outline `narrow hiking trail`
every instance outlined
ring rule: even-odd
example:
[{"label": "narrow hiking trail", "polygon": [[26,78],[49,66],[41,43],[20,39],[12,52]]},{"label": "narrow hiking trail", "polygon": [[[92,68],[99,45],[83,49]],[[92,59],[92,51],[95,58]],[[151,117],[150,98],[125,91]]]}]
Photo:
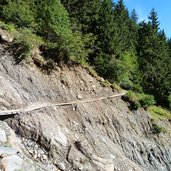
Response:
[{"label": "narrow hiking trail", "polygon": [[115,94],[110,96],[94,97],[86,99],[75,100],[66,102],[37,102],[21,108],[8,110],[0,111],[0,116],[16,115],[37,110],[47,107],[61,106],[72,105],[82,103],[88,103],[92,102],[99,101],[112,98],[119,97],[124,95],[128,92],[127,91],[123,91],[123,92],[119,94]]}]

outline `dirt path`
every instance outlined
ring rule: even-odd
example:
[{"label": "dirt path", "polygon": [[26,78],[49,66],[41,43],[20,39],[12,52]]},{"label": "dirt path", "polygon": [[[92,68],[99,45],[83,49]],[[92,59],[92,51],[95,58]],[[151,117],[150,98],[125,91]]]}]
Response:
[{"label": "dirt path", "polygon": [[0,111],[0,116],[4,116],[13,115],[29,112],[41,109],[46,107],[63,106],[76,104],[83,103],[88,103],[92,102],[99,101],[112,98],[119,97],[124,95],[128,92],[124,91],[123,92],[119,94],[115,94],[110,96],[106,96],[90,98],[86,99],[77,100],[65,102],[37,102],[32,104],[25,107],[12,110],[8,110]]}]

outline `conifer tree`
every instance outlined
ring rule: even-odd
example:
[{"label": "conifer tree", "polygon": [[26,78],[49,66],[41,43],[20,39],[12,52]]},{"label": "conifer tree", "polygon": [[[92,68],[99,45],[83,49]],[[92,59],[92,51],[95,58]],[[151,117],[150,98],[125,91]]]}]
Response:
[{"label": "conifer tree", "polygon": [[73,28],[73,29],[78,30],[78,29],[82,31],[84,35],[85,34],[90,33],[95,33],[96,29],[95,28],[97,24],[97,22],[99,18],[99,13],[101,1],[97,0],[72,0],[61,0],[61,1],[67,10],[71,19],[72,24]]},{"label": "conifer tree", "polygon": [[113,31],[115,27],[113,12],[113,4],[112,0],[105,0],[101,2],[101,7],[99,11],[99,17],[97,27],[97,33],[96,31],[97,37],[97,42],[98,46],[101,50],[100,51],[104,52],[102,53],[110,54],[114,54],[113,39],[114,35],[114,31]]},{"label": "conifer tree", "polygon": [[37,6],[37,21],[39,28],[39,32],[45,36],[47,40],[55,42],[61,35],[63,36],[69,32],[70,32],[70,27],[69,18],[67,12],[62,5],[59,0],[50,0],[52,1],[47,0],[41,1],[42,0],[37,0],[38,5]]},{"label": "conifer tree", "polygon": [[114,33],[113,42],[115,46],[115,52],[117,55],[121,54],[129,49],[129,45],[130,45],[128,37],[129,33],[129,15],[128,11],[125,6],[123,0],[119,0],[117,4],[114,5],[114,20],[115,24]]},{"label": "conifer tree", "polygon": [[131,16],[130,16],[132,20],[136,23],[138,22],[138,16],[135,9],[134,8],[131,12]]},{"label": "conifer tree", "polygon": [[112,78],[113,76],[114,71],[113,67],[114,67],[113,62],[111,62],[113,57],[114,51],[115,53],[113,41],[115,24],[114,21],[113,8],[113,4],[112,0],[105,0],[101,2],[101,6],[99,12],[99,19],[97,25],[96,31],[96,35],[97,39],[96,40],[96,44],[97,50],[95,54],[96,58],[94,64],[95,65],[98,72],[105,77]]},{"label": "conifer tree", "polygon": [[142,85],[145,91],[154,95],[155,96],[157,101],[161,103],[166,103],[167,95],[168,97],[169,87],[169,72],[168,53],[166,41],[166,37],[164,31],[158,31],[159,29],[159,22],[157,17],[157,13],[153,9],[151,13],[150,12],[149,20],[151,20],[147,23],[143,22],[140,25],[139,33],[140,37],[139,42],[139,58],[140,68],[142,75]]},{"label": "conifer tree", "polygon": [[170,58],[171,56],[171,39],[169,39],[167,41],[168,51]]},{"label": "conifer tree", "polygon": [[148,17],[151,25],[155,32],[156,30],[156,33],[159,29],[159,26],[160,24],[158,20],[157,13],[154,8],[151,10],[149,17],[148,15]]}]

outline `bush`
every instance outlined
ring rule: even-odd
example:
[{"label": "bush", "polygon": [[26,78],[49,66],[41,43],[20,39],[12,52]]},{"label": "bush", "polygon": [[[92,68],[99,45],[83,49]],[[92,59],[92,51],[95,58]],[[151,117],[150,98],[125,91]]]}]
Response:
[{"label": "bush", "polygon": [[91,76],[96,77],[94,78],[98,78],[98,75],[94,68],[91,66],[86,62],[85,61],[82,65],[86,70],[87,68],[87,70]]},{"label": "bush", "polygon": [[131,91],[128,91],[126,95],[123,97],[125,97],[128,102],[129,100],[130,106],[130,108],[134,110],[136,110],[140,108],[141,106],[139,102],[137,94]]},{"label": "bush", "polygon": [[137,74],[137,72],[138,66],[136,53],[132,51],[130,51],[123,53],[120,57],[120,58],[115,60],[115,64],[118,71],[121,71],[118,73],[116,73],[117,77],[117,81],[121,84],[119,85],[125,89],[133,89],[134,86],[133,83],[135,81],[135,77],[133,80],[133,76]]},{"label": "bush", "polygon": [[68,37],[64,37],[65,40],[63,46],[64,46],[63,49],[66,49],[68,53],[67,52],[69,60],[70,61],[72,61],[77,62],[82,64],[86,62],[87,58],[87,54],[88,55],[86,51],[84,46],[84,42],[82,41],[81,37],[78,33],[68,32]]},{"label": "bush", "polygon": [[53,43],[57,42],[59,40],[60,36],[65,36],[68,32],[70,29],[69,17],[67,12],[64,8],[62,4],[61,5],[60,0],[50,0],[52,1],[47,0],[41,1],[43,0],[37,0],[37,4],[38,3],[36,7],[37,14],[36,18],[38,25],[38,31],[40,35],[41,35],[47,40]]},{"label": "bush", "polygon": [[55,43],[49,42],[46,44],[48,53],[47,52],[48,57],[52,58],[54,61],[59,62],[66,62],[66,63],[70,61],[78,63],[83,64],[86,62],[87,56],[87,52],[85,51],[84,44],[81,39],[81,37],[77,34],[73,33],[70,31],[66,33],[64,37],[61,35]]},{"label": "bush", "polygon": [[151,95],[149,95],[141,93],[136,93],[132,91],[128,91],[128,92],[125,96],[128,101],[130,102],[131,106],[132,109],[136,110],[141,107],[147,108],[148,107],[155,104],[155,101],[153,96]]},{"label": "bush", "polygon": [[29,29],[25,28],[24,29],[20,29],[15,33],[14,46],[17,47],[18,50],[17,59],[20,61],[24,59],[28,59],[26,58],[30,57],[31,52],[35,47],[41,45],[39,44],[43,44],[43,42],[41,38],[31,32]]},{"label": "bush", "polygon": [[114,57],[111,57],[111,55],[103,53],[104,52],[101,52],[98,54],[97,55],[94,62],[95,68],[98,73],[106,79],[110,80],[111,82],[116,81],[116,76],[114,71],[116,70],[114,63]]},{"label": "bush", "polygon": [[110,87],[111,85],[111,84],[108,80],[104,80],[103,83],[104,86],[106,87]]},{"label": "bush", "polygon": [[6,5],[3,5],[2,10],[2,14],[4,19],[8,22],[12,22],[16,24],[17,26],[22,27],[33,27],[35,23],[34,18],[34,13],[31,9],[31,5],[29,1],[21,0],[9,0]]},{"label": "bush", "polygon": [[16,30],[13,24],[9,23],[7,24],[2,21],[0,21],[0,28],[1,28],[13,34],[17,31]]},{"label": "bush", "polygon": [[154,99],[154,96],[153,95],[141,94],[140,95],[139,99],[141,106],[146,108],[150,106],[155,104],[156,103]]}]

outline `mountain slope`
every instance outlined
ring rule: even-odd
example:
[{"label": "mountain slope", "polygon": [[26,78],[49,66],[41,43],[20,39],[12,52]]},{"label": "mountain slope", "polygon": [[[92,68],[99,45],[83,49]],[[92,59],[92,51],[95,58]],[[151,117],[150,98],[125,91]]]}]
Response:
[{"label": "mountain slope", "polygon": [[[26,151],[32,155],[36,160],[41,161],[44,154],[35,149],[36,143],[40,149],[42,149],[52,163],[56,166],[56,170],[75,171],[73,170],[93,171],[129,171],[133,170],[138,171],[142,170],[159,171],[163,170],[167,171],[171,170],[171,160],[170,137],[169,133],[157,135],[152,134],[152,124],[147,112],[142,109],[137,111],[130,111],[127,104],[119,97],[116,98],[106,99],[89,103],[80,103],[64,106],[55,106],[42,108],[39,110],[32,111],[11,117],[6,117],[0,116],[1,120],[5,121],[17,134],[21,136]],[[14,58],[0,45],[0,84],[1,88],[0,95],[0,111],[21,108],[39,102],[57,102],[76,101],[80,99],[85,99],[96,98],[104,96],[110,96],[117,93],[110,88],[105,86],[95,78],[90,75],[86,70],[79,66],[67,66],[57,67],[49,74],[34,65],[34,63],[26,64],[15,64]],[[166,121],[163,122],[170,128],[170,124]]]}]

